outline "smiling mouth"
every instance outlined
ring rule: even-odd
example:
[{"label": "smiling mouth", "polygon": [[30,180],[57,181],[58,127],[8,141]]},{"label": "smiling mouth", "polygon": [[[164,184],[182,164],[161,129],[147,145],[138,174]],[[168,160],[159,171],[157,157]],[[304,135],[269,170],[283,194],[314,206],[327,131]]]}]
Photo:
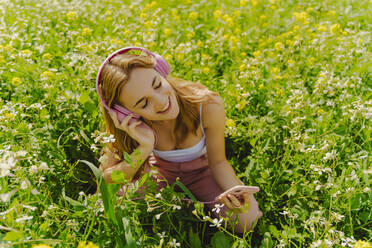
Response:
[{"label": "smiling mouth", "polygon": [[169,109],[171,105],[170,99],[168,96],[168,104],[167,108],[163,111],[158,111],[158,113],[163,113],[169,110]]}]

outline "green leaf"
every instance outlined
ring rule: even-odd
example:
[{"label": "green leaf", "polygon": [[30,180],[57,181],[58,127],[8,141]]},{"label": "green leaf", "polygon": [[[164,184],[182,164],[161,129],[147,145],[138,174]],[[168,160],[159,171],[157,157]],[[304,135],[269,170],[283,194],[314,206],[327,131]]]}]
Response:
[{"label": "green leaf", "polygon": [[198,202],[196,198],[193,195],[180,181],[176,181],[175,184],[179,186],[186,194],[194,203],[197,202]]},{"label": "green leaf", "polygon": [[280,234],[276,227],[274,225],[270,225],[269,228],[270,233],[273,234],[274,237],[276,238],[280,238]]},{"label": "green leaf", "polygon": [[189,237],[190,247],[197,248],[202,248],[202,245],[198,235],[195,233],[193,233],[192,227],[190,227],[189,232]]},{"label": "green leaf", "polygon": [[114,170],[112,173],[111,178],[112,176],[112,181],[116,183],[125,183],[127,181],[125,177],[125,175],[122,171],[118,170]]},{"label": "green leaf", "polygon": [[231,241],[232,241],[230,237],[225,235],[223,232],[219,232],[215,233],[211,240],[212,247],[215,248],[222,248],[231,247]]},{"label": "green leaf", "polygon": [[83,92],[80,97],[79,100],[79,101],[82,105],[87,102],[90,101],[89,94],[87,92]]},{"label": "green leaf", "polygon": [[3,240],[11,241],[15,241],[20,239],[24,237],[23,233],[21,232],[13,231],[9,231],[11,232],[6,233],[5,238],[4,236]]},{"label": "green leaf", "polygon": [[122,222],[124,226],[124,227],[126,242],[127,242],[126,247],[132,248],[136,248],[137,247],[132,235],[130,227],[130,224],[128,218],[124,217],[122,218]]},{"label": "green leaf", "polygon": [[133,161],[132,162],[132,158],[127,152],[123,151],[123,154],[125,162],[131,165],[132,165]]},{"label": "green leaf", "polygon": [[62,191],[62,195],[65,200],[75,207],[83,207],[85,210],[85,206],[82,203],[71,198],[65,195],[65,188],[63,188]]}]

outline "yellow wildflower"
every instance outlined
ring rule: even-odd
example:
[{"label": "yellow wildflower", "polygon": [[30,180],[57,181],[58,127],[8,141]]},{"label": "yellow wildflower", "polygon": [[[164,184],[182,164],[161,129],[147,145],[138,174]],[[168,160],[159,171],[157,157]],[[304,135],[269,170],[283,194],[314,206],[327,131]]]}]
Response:
[{"label": "yellow wildflower", "polygon": [[53,248],[51,246],[44,244],[36,244],[38,245],[33,245],[32,248]]},{"label": "yellow wildflower", "polygon": [[21,52],[22,55],[27,56],[31,56],[32,52],[31,50],[27,49],[23,50]]},{"label": "yellow wildflower", "polygon": [[142,44],[138,41],[136,41],[135,44],[135,46],[142,46]]},{"label": "yellow wildflower", "polygon": [[84,27],[82,31],[82,35],[84,36],[87,35],[87,36],[91,35],[92,31],[90,28],[86,27]]},{"label": "yellow wildflower", "polygon": [[203,47],[204,45],[204,44],[200,39],[197,43],[198,48],[199,47]]},{"label": "yellow wildflower", "polygon": [[174,20],[176,21],[180,20],[180,16],[179,15],[175,15],[174,17],[173,15]]},{"label": "yellow wildflower", "polygon": [[266,23],[263,23],[262,25],[264,28],[268,26],[270,24]]},{"label": "yellow wildflower", "polygon": [[44,72],[43,72],[41,76],[42,76],[42,79],[52,79],[53,78],[55,74],[51,71],[46,71]]},{"label": "yellow wildflower", "polygon": [[318,31],[322,32],[326,32],[327,30],[327,29],[326,25],[318,25],[317,30],[318,28]]},{"label": "yellow wildflower", "polygon": [[178,60],[182,60],[184,58],[184,54],[182,53],[178,53],[176,56],[177,61]]},{"label": "yellow wildflower", "polygon": [[168,54],[163,57],[167,60],[170,60],[174,57],[170,54]]},{"label": "yellow wildflower", "polygon": [[216,19],[220,18],[222,14],[221,10],[218,9],[214,11],[213,14],[215,19]]},{"label": "yellow wildflower", "polygon": [[112,21],[113,20],[112,16],[107,16],[109,17],[106,17],[107,22],[108,21]]},{"label": "yellow wildflower", "polygon": [[342,31],[341,28],[340,24],[334,24],[330,27],[330,31],[332,34],[336,34]]},{"label": "yellow wildflower", "polygon": [[156,6],[157,4],[157,2],[156,1],[152,1],[151,4],[151,6],[152,8]]},{"label": "yellow wildflower", "polygon": [[208,67],[203,67],[202,72],[206,74],[208,74],[210,72],[210,68]]},{"label": "yellow wildflower", "polygon": [[196,20],[198,17],[198,13],[194,11],[193,11],[189,13],[189,18],[192,20]]},{"label": "yellow wildflower", "polygon": [[50,60],[54,57],[49,53],[45,53],[42,57],[42,58],[48,60]]},{"label": "yellow wildflower", "polygon": [[254,52],[253,53],[254,57],[256,58],[260,57],[262,53],[260,52],[262,51],[258,50]]},{"label": "yellow wildflower", "polygon": [[9,52],[13,50],[13,47],[11,45],[7,44],[4,48],[5,51]]},{"label": "yellow wildflower", "polygon": [[259,85],[258,89],[260,90],[264,88],[264,84],[263,83]]},{"label": "yellow wildflower", "polygon": [[147,20],[144,24],[146,28],[151,28],[153,25],[153,23],[150,19],[148,22]]},{"label": "yellow wildflower", "polygon": [[66,14],[67,18],[69,21],[74,20],[77,18],[77,13],[75,11],[71,11]]},{"label": "yellow wildflower", "polygon": [[171,14],[172,12],[172,16],[174,16],[178,15],[178,10],[176,9],[172,9]]},{"label": "yellow wildflower", "polygon": [[238,107],[236,108],[240,111],[244,108],[247,103],[246,101],[242,100],[240,101],[239,102],[235,107]]},{"label": "yellow wildflower", "polygon": [[233,26],[234,24],[234,20],[230,17],[226,19],[226,23],[230,26]]},{"label": "yellow wildflower", "polygon": [[240,34],[241,33],[241,29],[238,27],[237,26],[234,30],[235,35],[236,34]]},{"label": "yellow wildflower", "polygon": [[269,51],[268,54],[269,57],[274,57],[274,55],[275,55],[273,51]]},{"label": "yellow wildflower", "polygon": [[141,12],[140,14],[140,18],[141,20],[145,20],[147,18],[147,14],[145,12]]},{"label": "yellow wildflower", "polygon": [[236,17],[240,17],[241,14],[239,10],[235,10],[233,13],[233,16]]},{"label": "yellow wildflower", "polygon": [[271,39],[270,37],[267,41],[267,43],[272,43],[273,41],[272,37]]},{"label": "yellow wildflower", "polygon": [[372,244],[371,243],[366,241],[359,240],[354,244],[353,248],[372,248]]},{"label": "yellow wildflower", "polygon": [[292,67],[295,63],[296,62],[292,59],[289,59],[287,62],[289,67]]},{"label": "yellow wildflower", "polygon": [[165,29],[164,30],[164,34],[165,36],[169,36],[171,33],[171,29],[167,28]]},{"label": "yellow wildflower", "polygon": [[308,62],[311,66],[312,65],[315,63],[316,59],[314,57],[310,57],[308,60]]},{"label": "yellow wildflower", "polygon": [[246,6],[248,2],[248,0],[240,0],[240,6]]},{"label": "yellow wildflower", "polygon": [[226,122],[226,126],[229,127],[236,127],[236,124],[234,120],[229,118]]},{"label": "yellow wildflower", "polygon": [[276,67],[273,67],[271,70],[271,71],[273,74],[277,74],[280,73],[280,68]]},{"label": "yellow wildflower", "polygon": [[251,0],[251,4],[253,7],[257,6],[258,2],[257,0]]},{"label": "yellow wildflower", "polygon": [[189,39],[193,38],[195,36],[195,32],[193,31],[192,31],[188,33],[187,36]]},{"label": "yellow wildflower", "polygon": [[229,41],[233,44],[235,44],[239,42],[240,40],[240,39],[233,35],[231,35],[229,39]]},{"label": "yellow wildflower", "polygon": [[247,56],[248,55],[244,52],[241,52],[240,56],[243,57]]},{"label": "yellow wildflower", "polygon": [[17,86],[19,86],[22,82],[22,81],[19,77],[16,77],[12,78],[12,82],[11,80],[12,84],[13,84]]},{"label": "yellow wildflower", "polygon": [[304,12],[295,12],[294,11],[293,16],[295,16],[296,20],[299,22],[303,23],[304,25],[309,24],[308,17],[308,16],[307,12],[303,11]]},{"label": "yellow wildflower", "polygon": [[320,109],[317,110],[317,113],[320,115],[325,113],[325,111],[324,110],[320,108]]},{"label": "yellow wildflower", "polygon": [[93,242],[89,241],[88,243],[85,241],[80,241],[78,247],[76,248],[99,248],[99,246],[95,245]]},{"label": "yellow wildflower", "polygon": [[310,13],[314,11],[315,10],[311,7],[309,7],[305,10]]},{"label": "yellow wildflower", "polygon": [[244,64],[242,64],[239,66],[239,70],[242,71],[245,69],[246,69],[246,65]]},{"label": "yellow wildflower", "polygon": [[229,34],[225,34],[224,36],[223,34],[223,39],[226,40],[229,38]]},{"label": "yellow wildflower", "polygon": [[6,62],[4,56],[2,55],[0,55],[0,64],[2,64]]},{"label": "yellow wildflower", "polygon": [[260,15],[260,19],[262,20],[266,19],[266,16],[264,15]]},{"label": "yellow wildflower", "polygon": [[124,35],[127,36],[131,35],[132,32],[128,29],[127,28],[124,32]]},{"label": "yellow wildflower", "polygon": [[277,42],[277,44],[276,42],[274,46],[277,51],[281,51],[285,48],[284,47],[283,43],[279,42]]},{"label": "yellow wildflower", "polygon": [[332,10],[330,10],[330,12],[329,10],[327,14],[330,16],[335,16],[336,15],[336,11]]}]

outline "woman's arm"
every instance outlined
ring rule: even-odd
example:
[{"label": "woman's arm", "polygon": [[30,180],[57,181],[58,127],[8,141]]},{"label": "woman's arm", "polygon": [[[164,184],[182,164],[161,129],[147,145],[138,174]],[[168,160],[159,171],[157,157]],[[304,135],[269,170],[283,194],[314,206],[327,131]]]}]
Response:
[{"label": "woman's arm", "polygon": [[226,118],[224,104],[222,99],[219,95],[216,99],[216,103],[209,103],[203,104],[203,113],[202,119],[205,130],[208,160],[213,176],[220,187],[225,191],[237,185],[244,185],[237,177],[232,167],[226,158],[225,153],[225,137],[224,139],[225,122]]}]

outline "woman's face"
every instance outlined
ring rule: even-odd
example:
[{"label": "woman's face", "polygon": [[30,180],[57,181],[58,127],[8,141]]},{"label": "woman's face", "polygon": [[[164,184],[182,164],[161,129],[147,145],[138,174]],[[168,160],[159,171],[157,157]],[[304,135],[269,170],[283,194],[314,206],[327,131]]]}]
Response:
[{"label": "woman's face", "polygon": [[158,120],[173,120],[179,115],[179,108],[175,92],[171,85],[156,71],[152,68],[134,68],[131,72],[128,82],[123,86],[120,95],[119,101],[122,106],[146,119],[155,121]]}]

